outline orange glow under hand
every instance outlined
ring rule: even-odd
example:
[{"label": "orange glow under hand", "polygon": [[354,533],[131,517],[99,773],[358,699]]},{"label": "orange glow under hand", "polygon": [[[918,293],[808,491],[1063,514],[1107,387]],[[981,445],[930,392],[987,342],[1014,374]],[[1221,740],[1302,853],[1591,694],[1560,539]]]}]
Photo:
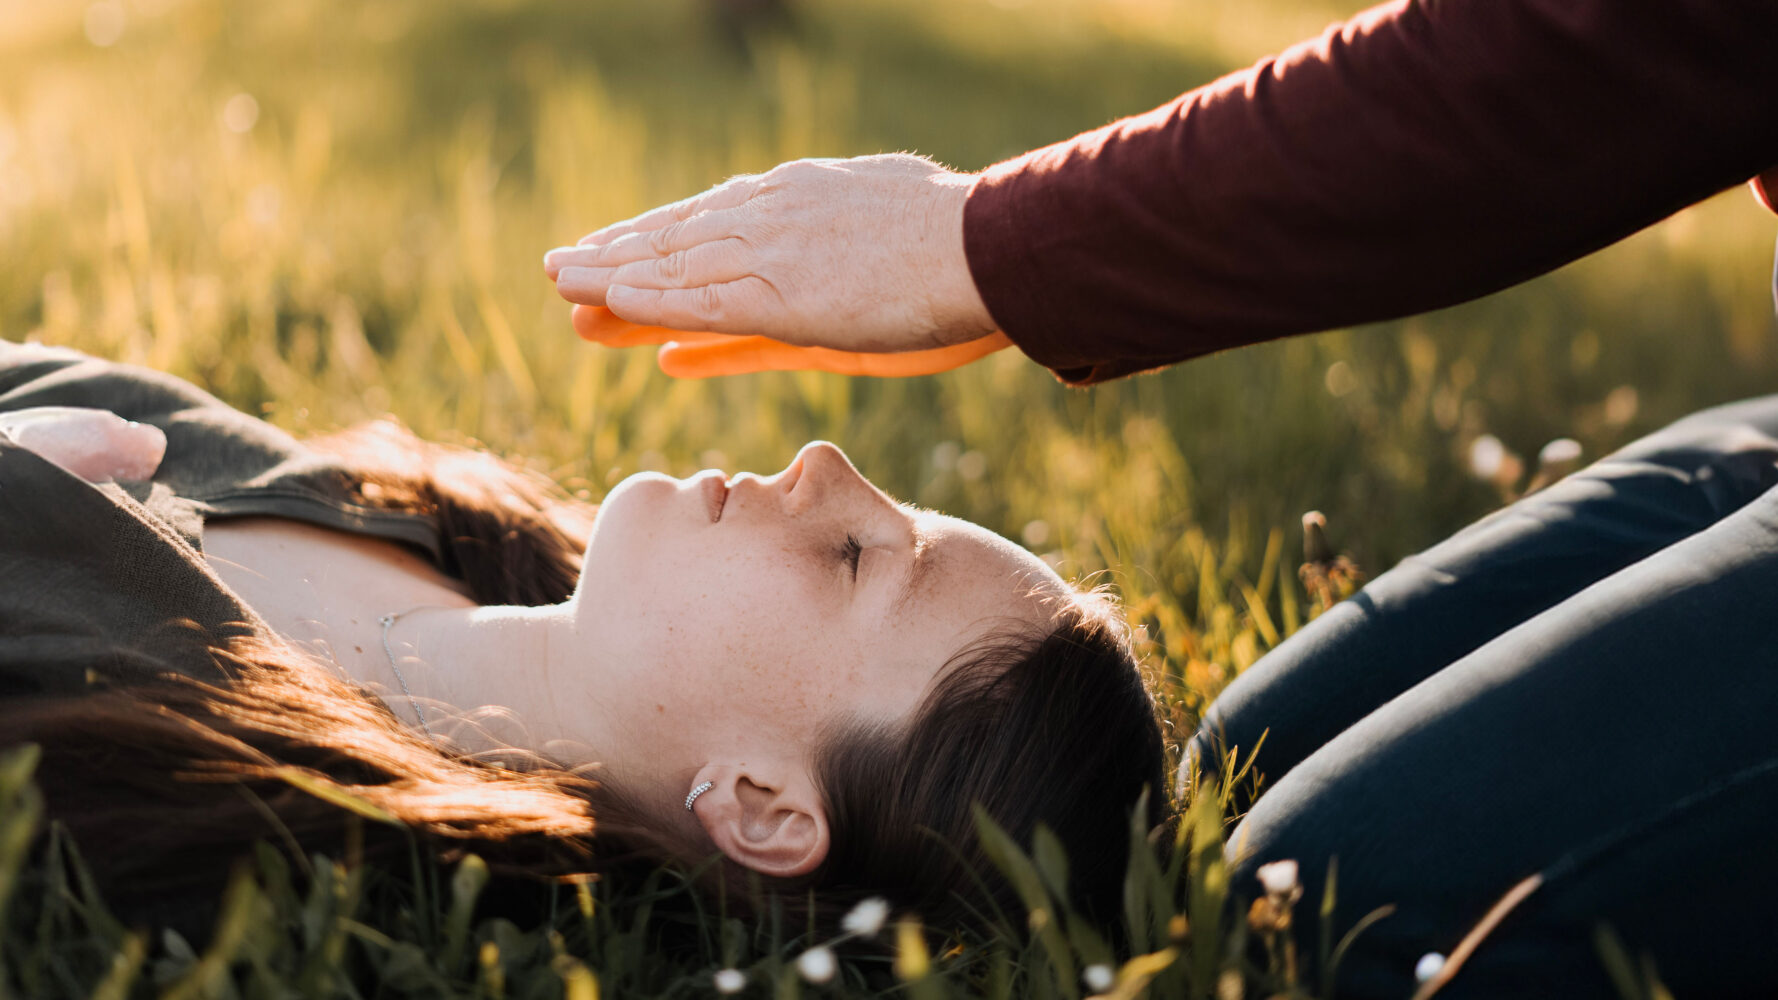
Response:
[{"label": "orange glow under hand", "polygon": [[764,371],[815,370],[855,376],[910,377],[948,371],[1010,346],[1012,342],[1000,332],[948,347],[900,353],[860,353],[820,347],[798,347],[760,336],[736,336],[706,332],[691,332],[629,323],[602,307],[578,305],[573,310],[573,327],[582,338],[613,348],[660,344],[657,362],[664,373],[677,378],[704,378]]}]

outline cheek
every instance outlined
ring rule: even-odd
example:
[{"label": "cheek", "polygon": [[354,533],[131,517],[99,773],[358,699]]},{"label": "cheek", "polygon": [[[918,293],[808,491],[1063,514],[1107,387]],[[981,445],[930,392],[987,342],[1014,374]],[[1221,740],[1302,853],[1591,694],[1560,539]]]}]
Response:
[{"label": "cheek", "polygon": [[677,705],[683,718],[761,727],[791,734],[811,735],[836,714],[849,711],[853,699],[866,689],[866,672],[854,644],[846,643],[832,622],[810,611],[808,602],[751,591],[721,597],[678,622],[660,621],[650,644],[658,666],[649,686],[659,692],[656,704]]},{"label": "cheek", "polygon": [[669,545],[655,548],[634,561],[613,568],[621,571],[583,585],[582,600],[601,634],[630,658],[650,665],[652,669],[685,679],[702,678],[736,681],[765,672],[771,665],[805,658],[826,630],[820,595],[794,574],[772,573],[774,558],[750,559],[743,554],[684,550]]},{"label": "cheek", "polygon": [[862,667],[834,644],[820,623],[788,619],[789,612],[761,618],[734,607],[713,607],[690,623],[661,621],[639,651],[651,663],[631,688],[643,712],[670,716],[675,724],[715,726],[724,731],[775,733],[811,738],[831,717],[850,710],[849,692],[862,691]]},{"label": "cheek", "polygon": [[776,721],[802,729],[819,724],[863,677],[855,645],[843,636],[845,584],[837,562],[832,581],[821,578],[817,556],[789,548],[786,539],[736,534],[727,538],[698,532],[670,531],[644,522],[628,524],[624,533],[596,541],[580,589],[581,613],[589,624],[588,641],[599,644],[641,717],[670,716],[676,725],[715,719]]}]

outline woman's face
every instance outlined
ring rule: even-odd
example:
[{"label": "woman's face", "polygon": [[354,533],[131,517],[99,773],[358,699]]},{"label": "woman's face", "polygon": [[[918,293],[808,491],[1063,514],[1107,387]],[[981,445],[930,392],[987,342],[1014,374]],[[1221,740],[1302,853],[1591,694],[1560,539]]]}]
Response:
[{"label": "woman's face", "polygon": [[838,448],[818,441],[803,448],[787,469],[769,477],[704,472],[683,481],[649,473],[628,478],[608,496],[597,517],[577,592],[576,633],[593,646],[585,697],[625,708],[632,737],[660,747],[664,767],[677,740],[697,742],[705,755],[746,754],[763,736],[812,745],[827,724],[846,719],[894,723],[906,719],[947,660],[974,641],[1013,625],[1026,633],[1043,628],[1057,599],[1073,592],[1042,560],[986,529],[961,520],[899,504],[862,477]]}]

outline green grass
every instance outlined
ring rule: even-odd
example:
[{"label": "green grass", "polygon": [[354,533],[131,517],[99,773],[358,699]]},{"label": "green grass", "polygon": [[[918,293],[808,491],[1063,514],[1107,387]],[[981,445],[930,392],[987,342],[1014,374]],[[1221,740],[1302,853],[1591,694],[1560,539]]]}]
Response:
[{"label": "green grass", "polygon": [[[648,352],[610,353],[578,342],[540,268],[541,253],[602,224],[790,157],[912,149],[969,169],[1162,101],[1356,9],[1354,2],[807,0],[793,29],[733,44],[691,0],[383,0],[375,4],[131,0],[116,44],[96,47],[83,34],[84,3],[0,1],[0,337],[39,339],[166,368],[299,433],[392,412],[425,436],[474,440],[532,463],[593,498],[638,469],[777,468],[808,438],[834,439],[886,490],[999,529],[1082,578],[1106,570],[1144,632],[1144,650],[1180,733],[1223,684],[1302,622],[1308,604],[1293,575],[1300,512],[1326,510],[1335,542],[1373,572],[1449,533],[1523,487],[1469,476],[1468,447],[1489,433],[1529,460],[1548,439],[1575,436],[1591,458],[1697,407],[1768,390],[1778,374],[1768,284],[1772,223],[1734,191],[1597,257],[1508,293],[1412,320],[1252,348],[1087,392],[1068,390],[1012,352],[940,378],[877,382],[798,373],[677,384],[655,373]],[[308,896],[279,888],[275,872],[231,890],[232,949],[208,966],[158,937],[129,945],[67,889],[29,906],[15,893],[0,983],[28,995],[107,995],[100,979],[183,995],[272,995],[280,982],[327,994],[349,973],[380,982],[381,996],[454,990],[462,995],[571,995],[583,967],[612,995],[699,995],[714,967],[744,965],[777,997],[796,992],[785,958],[808,944],[798,930],[698,916],[667,873],[653,886],[599,886],[592,913],[560,904],[541,927],[494,922],[450,932],[451,893],[332,865]],[[1003,939],[937,959],[913,995],[1072,996],[1094,946],[1034,896],[1053,923],[1018,916]],[[1187,870],[1148,874],[1166,914],[1193,917],[1189,954],[1160,975],[1168,990],[1213,988],[1223,955],[1214,944],[1215,819],[1203,805]],[[896,979],[882,961],[859,960],[843,973],[861,993]],[[223,110],[246,93],[258,112],[249,130],[229,130]],[[503,990],[490,990],[485,943],[496,943]],[[0,825],[13,831],[26,812],[17,787]],[[1169,946],[1167,921],[1152,918],[1149,948]],[[238,988],[198,984],[218,966]]]}]

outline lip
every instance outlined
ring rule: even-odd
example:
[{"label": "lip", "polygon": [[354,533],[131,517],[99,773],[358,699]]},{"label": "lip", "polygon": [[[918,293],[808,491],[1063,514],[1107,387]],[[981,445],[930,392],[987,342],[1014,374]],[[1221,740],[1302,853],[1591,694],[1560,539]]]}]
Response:
[{"label": "lip", "polygon": [[715,475],[704,479],[700,485],[706,500],[711,522],[714,523],[720,520],[730,494],[730,490],[723,476]]}]

